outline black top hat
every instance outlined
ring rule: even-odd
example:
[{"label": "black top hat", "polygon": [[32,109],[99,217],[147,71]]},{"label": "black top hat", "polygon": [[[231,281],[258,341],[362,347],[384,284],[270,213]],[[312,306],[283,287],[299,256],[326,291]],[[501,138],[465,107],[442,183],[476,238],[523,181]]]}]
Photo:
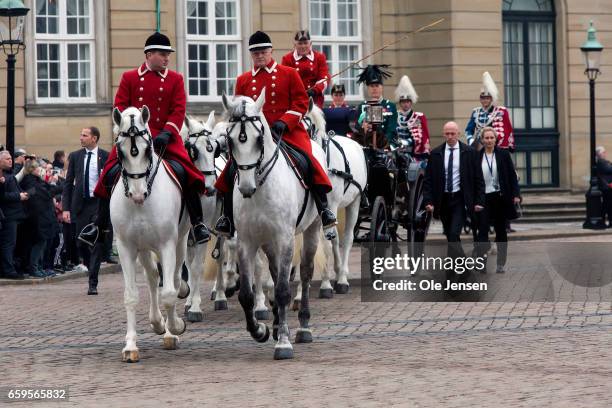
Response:
[{"label": "black top hat", "polygon": [[308,30],[301,30],[297,32],[296,33],[294,39],[296,41],[310,41],[311,39],[310,35]]},{"label": "black top hat", "polygon": [[377,84],[383,84],[384,79],[388,78],[392,76],[391,72],[387,69],[391,66],[386,64],[384,65],[369,65],[359,74],[357,83],[365,82],[367,86],[368,85]]},{"label": "black top hat", "polygon": [[250,51],[259,50],[268,48],[272,48],[271,38],[265,33],[261,31],[258,31],[250,36],[249,41],[249,47],[248,47]]},{"label": "black top hat", "polygon": [[147,38],[144,49],[145,53],[149,51],[157,50],[169,52],[173,52],[175,51],[171,46],[169,38],[165,35],[159,32],[156,32]]},{"label": "black top hat", "polygon": [[331,92],[332,94],[341,93],[341,94],[345,94],[346,93],[344,84],[336,84],[332,86]]}]

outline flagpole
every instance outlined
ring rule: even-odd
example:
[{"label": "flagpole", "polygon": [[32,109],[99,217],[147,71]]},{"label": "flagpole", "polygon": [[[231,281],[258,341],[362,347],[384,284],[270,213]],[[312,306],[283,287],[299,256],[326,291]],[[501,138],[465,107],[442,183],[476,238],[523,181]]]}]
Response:
[{"label": "flagpole", "polygon": [[156,0],[156,23],[157,27],[155,31],[160,32],[161,27],[161,12],[160,1],[162,0]]}]

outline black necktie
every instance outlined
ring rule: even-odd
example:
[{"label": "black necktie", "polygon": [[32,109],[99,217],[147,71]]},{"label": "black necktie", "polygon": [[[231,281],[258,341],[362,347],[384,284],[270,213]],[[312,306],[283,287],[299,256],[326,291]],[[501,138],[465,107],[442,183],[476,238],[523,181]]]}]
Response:
[{"label": "black necktie", "polygon": [[92,153],[90,150],[88,153],[87,151],[87,157],[85,169],[83,188],[83,196],[84,198],[88,198],[90,197],[89,188],[89,172]]},{"label": "black necktie", "polygon": [[453,192],[453,152],[456,148],[450,148],[449,147],[450,151],[448,162],[447,172],[446,177],[446,186],[448,194]]}]

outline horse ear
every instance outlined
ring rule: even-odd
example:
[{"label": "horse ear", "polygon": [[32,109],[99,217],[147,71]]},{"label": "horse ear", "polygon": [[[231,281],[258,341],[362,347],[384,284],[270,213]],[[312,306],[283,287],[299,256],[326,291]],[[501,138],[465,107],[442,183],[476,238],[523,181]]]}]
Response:
[{"label": "horse ear", "polygon": [[266,88],[264,86],[259,96],[255,102],[257,107],[258,111],[261,111],[265,101]]},{"label": "horse ear", "polygon": [[207,123],[206,123],[209,129],[213,129],[213,128],[215,125],[215,110],[211,111],[208,117]]},{"label": "horse ear", "polygon": [[225,111],[229,111],[229,102],[226,94],[225,91],[223,91],[222,96],[222,104]]},{"label": "horse ear", "polygon": [[113,110],[112,116],[114,124],[118,127],[120,127],[121,123],[122,117],[121,113],[118,108],[115,107]]},{"label": "horse ear", "polygon": [[312,111],[314,105],[314,102],[312,97],[309,97],[309,104],[307,113],[313,112]]},{"label": "horse ear", "polygon": [[150,118],[150,113],[149,109],[146,105],[142,105],[144,106],[140,109],[141,111],[141,117],[144,125],[146,125],[148,122]]}]

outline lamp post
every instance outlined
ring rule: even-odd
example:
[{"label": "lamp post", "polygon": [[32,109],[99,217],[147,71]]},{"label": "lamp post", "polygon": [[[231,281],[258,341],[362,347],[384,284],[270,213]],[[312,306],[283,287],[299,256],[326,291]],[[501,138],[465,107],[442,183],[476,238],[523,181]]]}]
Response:
[{"label": "lamp post", "polygon": [[20,0],[0,0],[0,44],[4,52],[7,56],[7,90],[6,123],[6,148],[13,156],[14,152],[15,137],[14,130],[15,96],[15,71],[16,55],[21,49],[25,48],[23,41],[23,30],[25,21],[25,17],[29,11]]},{"label": "lamp post", "polygon": [[596,31],[591,20],[586,42],[581,47],[586,66],[585,73],[589,81],[590,97],[590,166],[591,170],[590,179],[590,185],[586,195],[586,219],[583,225],[583,229],[606,229],[603,217],[602,198],[602,193],[598,186],[596,162],[596,158],[595,103],[595,81],[600,71],[600,65],[601,53],[604,47],[595,39]]}]

